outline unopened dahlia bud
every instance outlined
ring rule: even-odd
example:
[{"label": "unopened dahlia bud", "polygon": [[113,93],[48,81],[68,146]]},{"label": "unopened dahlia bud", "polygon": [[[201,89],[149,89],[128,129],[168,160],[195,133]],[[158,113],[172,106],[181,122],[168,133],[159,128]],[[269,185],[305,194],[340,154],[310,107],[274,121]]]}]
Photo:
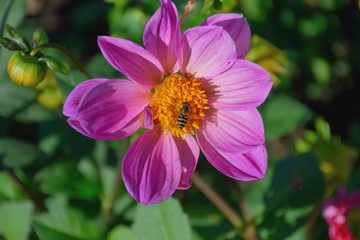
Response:
[{"label": "unopened dahlia bud", "polygon": [[61,106],[63,102],[62,101],[62,95],[60,89],[56,88],[48,88],[38,94],[37,98],[38,102],[42,105],[49,109],[53,109],[57,108]]},{"label": "unopened dahlia bud", "polygon": [[42,81],[46,75],[47,69],[46,63],[37,60],[37,58],[29,55],[26,55],[20,51],[16,51],[9,60],[7,70],[10,77],[13,82],[19,85],[29,86],[32,87],[36,85]]}]

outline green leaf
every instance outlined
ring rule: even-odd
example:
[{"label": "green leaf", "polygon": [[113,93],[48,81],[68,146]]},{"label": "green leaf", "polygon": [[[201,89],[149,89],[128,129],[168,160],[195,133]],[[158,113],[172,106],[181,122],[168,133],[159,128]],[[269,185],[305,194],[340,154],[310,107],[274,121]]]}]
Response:
[{"label": "green leaf", "polygon": [[23,110],[16,114],[15,118],[16,120],[24,123],[43,122],[55,119],[61,119],[63,116],[60,110],[50,110],[40,104],[36,102],[30,104],[25,108]]},{"label": "green leaf", "polygon": [[143,10],[139,8],[128,8],[124,13],[122,8],[113,8],[109,13],[110,31],[114,36],[126,38],[131,39],[135,42],[140,43],[142,40],[142,33],[145,26],[147,20],[145,14]]},{"label": "green leaf", "polygon": [[44,192],[50,194],[65,194],[66,196],[88,200],[93,198],[97,198],[100,194],[101,188],[98,183],[85,177],[78,169],[76,164],[73,162],[60,162],[50,166],[46,168],[40,173],[40,177],[42,177],[42,182],[39,188]]},{"label": "green leaf", "polygon": [[24,50],[26,50],[30,48],[30,46],[29,42],[23,34],[11,26],[7,24],[5,24],[5,29],[8,34],[12,40],[13,40],[19,44],[22,48]]},{"label": "green leaf", "polygon": [[187,216],[184,214],[178,201],[171,198],[166,201],[158,204],[145,206],[139,204],[135,218],[135,221],[133,225],[133,230],[137,239],[140,240],[156,239],[157,240],[191,240],[191,230],[189,222]]},{"label": "green leaf", "polygon": [[[275,165],[271,180],[271,184],[266,194],[263,194],[266,208],[265,212],[261,215],[265,217],[261,224],[261,228],[269,230],[272,236],[265,239],[285,239],[296,231],[308,220],[309,216],[323,196],[325,187],[324,179],[318,165],[317,160],[311,152],[307,154],[303,154],[280,161]],[[280,227],[283,231],[277,231]],[[260,236],[261,240],[266,238]]]},{"label": "green leaf", "polygon": [[0,37],[0,46],[1,46],[11,51],[18,51],[23,49],[14,41],[10,39],[4,37]]},{"label": "green leaf", "polygon": [[31,63],[35,64],[38,63],[38,59],[36,57],[31,55],[25,54],[26,55],[22,55],[21,58],[22,61],[27,63]]},{"label": "green leaf", "polygon": [[69,72],[69,70],[66,65],[59,60],[53,57],[43,57],[38,59],[41,61],[44,61],[51,70],[64,74],[68,74]]},{"label": "green leaf", "polygon": [[13,201],[20,200],[24,200],[25,198],[24,194],[22,193],[20,189],[16,187],[14,183],[10,180],[5,171],[1,171],[3,172],[0,172],[0,204],[3,202]]},{"label": "green leaf", "polygon": [[26,108],[29,104],[35,100],[35,97],[30,88],[23,87],[15,84],[11,81],[7,73],[4,73],[0,78],[0,85],[1,83],[0,92],[0,115],[4,117],[10,117],[15,115],[22,110]]},{"label": "green leaf", "polygon": [[0,165],[4,165],[6,167],[15,168],[20,167],[24,167],[32,162],[44,157],[46,155],[35,146],[27,142],[20,140],[8,138],[0,138]]},{"label": "green leaf", "polygon": [[274,169],[273,165],[269,165],[266,171],[266,173],[265,178],[262,179],[258,181],[254,181],[244,184],[243,182],[242,184],[247,187],[244,192],[244,199],[246,202],[248,206],[248,208],[253,218],[253,220],[255,224],[260,223],[263,221],[264,215],[265,210],[266,212],[267,207],[264,201],[264,196],[267,194],[265,194],[269,189],[274,170]]},{"label": "green leaf", "polygon": [[87,219],[81,212],[76,210],[60,207],[57,209],[51,209],[49,213],[45,213],[35,216],[34,223],[34,227],[35,231],[41,240],[99,240],[100,236],[99,231],[96,225],[91,221]]},{"label": "green leaf", "polygon": [[60,74],[56,74],[56,78],[60,81],[58,81],[58,85],[60,89],[64,100],[65,100],[72,90],[83,81],[87,80],[81,72],[74,70],[76,71],[71,71],[68,75]]},{"label": "green leaf", "polygon": [[331,131],[329,123],[328,123],[322,118],[317,118],[315,121],[315,128],[317,132],[321,137],[323,140],[328,141],[331,139]]},{"label": "green leaf", "polygon": [[111,230],[106,239],[107,240],[135,240],[134,234],[133,233],[129,227],[120,225],[118,226],[117,226]]},{"label": "green leaf", "polygon": [[40,45],[47,44],[49,41],[49,39],[46,33],[42,28],[39,28],[35,30],[33,36],[32,35],[32,40],[34,48],[35,48]]},{"label": "green leaf", "polygon": [[[18,26],[25,16],[26,5],[26,1],[22,0],[12,0],[12,4],[6,17],[5,22],[0,22],[1,26],[6,22],[7,23],[13,26]],[[4,15],[6,10],[7,4],[9,4],[10,0],[1,0],[0,3],[0,18],[1,20]]]},{"label": "green leaf", "polygon": [[204,14],[210,11],[212,6],[214,5],[214,0],[206,0],[208,1],[204,1],[203,6],[201,10],[201,14]]},{"label": "green leaf", "polygon": [[27,201],[21,202],[7,202],[0,205],[0,230],[6,239],[7,240],[24,240],[28,239],[28,236],[30,232],[30,227],[34,208],[31,202]]},{"label": "green leaf", "polygon": [[[9,179],[5,174],[5,172],[0,172],[0,199],[13,200],[14,200],[16,194],[16,190],[12,183]],[[1,200],[0,202],[1,204]]]},{"label": "green leaf", "polygon": [[283,94],[275,95],[268,99],[263,111],[261,111],[264,122],[265,132],[265,136],[267,141],[275,139],[289,134],[294,131],[297,127],[306,123],[313,115],[310,109],[295,99],[289,96]]},{"label": "green leaf", "polygon": [[326,59],[320,58],[313,58],[310,63],[311,69],[313,73],[314,79],[315,77],[316,82],[323,86],[326,86],[330,84],[331,78],[331,70],[332,70],[330,65],[327,61]]},{"label": "green leaf", "polygon": [[[22,0],[1,0],[0,3],[0,19],[3,19],[4,15],[6,15],[6,19],[4,19],[4,22],[0,22],[0,26],[3,26],[5,22],[15,27],[17,27],[19,24],[23,19],[25,15],[26,3],[26,1]],[[2,48],[0,48],[0,79],[6,69],[7,63],[9,59],[13,53],[10,51],[6,49]],[[7,13],[7,4],[11,1],[12,1],[12,3],[11,7]],[[2,33],[0,31],[0,38]]]},{"label": "green leaf", "polygon": [[94,55],[89,61],[86,66],[86,69],[90,74],[93,78],[118,78],[119,76],[119,72],[117,71],[109,64],[101,53]]}]

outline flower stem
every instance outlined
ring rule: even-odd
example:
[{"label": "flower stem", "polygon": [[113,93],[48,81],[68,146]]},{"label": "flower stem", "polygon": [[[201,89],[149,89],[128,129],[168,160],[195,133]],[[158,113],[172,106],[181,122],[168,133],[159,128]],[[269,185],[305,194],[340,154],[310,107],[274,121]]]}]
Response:
[{"label": "flower stem", "polygon": [[308,221],[308,227],[306,233],[306,239],[311,239],[311,237],[313,232],[314,226],[315,228],[316,221],[319,216],[320,215],[323,208],[322,208],[324,204],[324,198],[323,198],[316,204],[315,209],[310,215],[308,218],[307,223]]},{"label": "flower stem", "polygon": [[89,79],[91,78],[90,74],[88,73],[80,63],[80,62],[76,60],[76,59],[72,54],[71,52],[61,45],[60,44],[52,43],[48,43],[39,46],[32,50],[31,55],[35,55],[39,50],[46,48],[52,48],[58,50],[67,56],[72,62],[75,66],[75,67],[79,69],[86,78]]},{"label": "flower stem", "polygon": [[13,3],[13,0],[9,0],[6,5],[5,8],[5,10],[1,19],[0,24],[0,36],[4,35],[3,34],[5,23],[5,21],[7,17],[11,7]]},{"label": "flower stem", "polygon": [[196,5],[197,4],[197,0],[189,0],[185,6],[184,9],[182,16],[180,20],[180,28],[182,28],[186,20],[188,14],[192,12]]},{"label": "flower stem", "polygon": [[253,222],[252,216],[249,210],[249,209],[248,205],[243,196],[244,196],[244,183],[242,182],[237,181],[233,181],[237,189],[240,194],[239,201],[238,203],[243,217],[245,222],[245,226],[243,229],[243,235],[244,239],[251,240],[258,240],[256,233],[256,228]]},{"label": "flower stem", "polygon": [[123,141],[121,145],[120,153],[117,160],[115,176],[112,194],[112,198],[109,206],[106,210],[105,215],[104,217],[106,222],[109,224],[111,223],[113,218],[112,215],[113,210],[117,199],[119,194],[120,187],[122,182],[121,179],[122,166],[123,158],[124,158],[127,151],[130,146],[130,137],[126,137]]},{"label": "flower stem", "polygon": [[212,188],[206,183],[200,175],[195,172],[194,172],[192,176],[192,181],[205,196],[218,208],[231,223],[235,228],[239,228],[242,227],[243,223],[242,219],[240,217],[230,205]]},{"label": "flower stem", "polygon": [[19,188],[35,205],[36,206],[38,207],[40,211],[47,211],[47,209],[41,200],[24,184],[13,172],[8,170],[9,171],[5,171],[5,175],[13,182],[15,186]]}]

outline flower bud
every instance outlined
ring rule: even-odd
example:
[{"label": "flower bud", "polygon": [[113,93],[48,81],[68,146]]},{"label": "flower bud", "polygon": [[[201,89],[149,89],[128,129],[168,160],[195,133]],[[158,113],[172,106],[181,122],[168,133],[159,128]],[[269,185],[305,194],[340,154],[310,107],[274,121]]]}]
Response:
[{"label": "flower bud", "polygon": [[9,60],[7,70],[10,77],[13,82],[19,85],[29,86],[31,87],[36,85],[43,80],[47,71],[47,67],[45,63],[41,61],[39,61],[34,57],[34,61],[30,62],[31,61],[26,61],[22,58],[25,54],[19,51],[16,51]]},{"label": "flower bud", "polygon": [[57,80],[56,79],[53,71],[49,69],[48,69],[46,74],[44,78],[40,83],[35,86],[35,89],[39,91],[42,91],[48,88],[58,88]]},{"label": "flower bud", "polygon": [[60,89],[56,88],[46,88],[45,90],[40,93],[39,94],[37,97],[38,102],[42,105],[49,109],[53,109],[57,108],[61,106],[63,102],[62,101],[62,95]]}]

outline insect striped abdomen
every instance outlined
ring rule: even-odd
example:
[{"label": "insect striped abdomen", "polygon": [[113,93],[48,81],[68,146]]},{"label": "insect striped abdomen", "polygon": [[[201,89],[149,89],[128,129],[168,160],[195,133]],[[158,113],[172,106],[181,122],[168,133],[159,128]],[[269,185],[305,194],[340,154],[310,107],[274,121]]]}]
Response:
[{"label": "insect striped abdomen", "polygon": [[188,118],[188,114],[181,113],[178,117],[177,122],[178,127],[180,130],[185,127],[186,123],[187,125]]}]

